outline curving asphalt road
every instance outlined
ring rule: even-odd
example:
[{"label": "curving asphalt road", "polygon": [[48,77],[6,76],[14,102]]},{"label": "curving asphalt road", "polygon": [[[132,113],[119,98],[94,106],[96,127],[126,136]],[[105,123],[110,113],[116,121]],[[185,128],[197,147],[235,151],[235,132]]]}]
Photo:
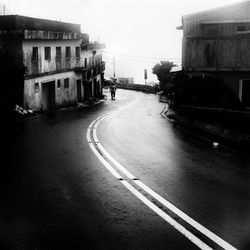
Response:
[{"label": "curving asphalt road", "polygon": [[[107,101],[91,107],[83,108],[70,108],[46,113],[35,119],[20,122],[10,129],[10,133],[3,131],[2,149],[1,180],[0,249],[173,249],[200,249],[197,245],[172,226],[164,219],[165,214],[174,219],[173,226],[179,225],[204,244],[203,249],[220,249],[230,247],[238,249],[250,249],[250,158],[234,153],[221,147],[213,148],[211,143],[174,127],[172,123],[162,118],[160,114],[164,107],[155,95],[118,89],[116,101],[111,101],[109,95]],[[169,202],[192,219],[191,225],[175,211],[161,203],[137,184],[141,183],[151,189],[165,201]],[[137,179],[128,178],[100,149],[100,143],[109,154]],[[194,221],[216,236],[209,238],[210,234],[205,235],[195,226]],[[120,181],[104,165],[105,162],[123,177]],[[93,121],[108,113],[97,125]],[[222,240],[222,247],[216,242],[216,237]],[[87,141],[87,132],[92,137]],[[97,150],[96,155],[92,150]]]}]

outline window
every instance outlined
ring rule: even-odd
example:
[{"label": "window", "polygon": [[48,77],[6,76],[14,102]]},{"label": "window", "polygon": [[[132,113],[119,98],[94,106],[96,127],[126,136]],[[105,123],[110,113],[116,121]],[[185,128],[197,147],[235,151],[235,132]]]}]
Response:
[{"label": "window", "polygon": [[241,26],[237,26],[237,32],[245,32],[246,30],[246,26],[244,25],[239,25]]},{"label": "window", "polygon": [[236,28],[236,33],[239,34],[243,34],[250,33],[250,25],[244,24],[246,25],[238,25]]},{"label": "window", "polygon": [[57,81],[57,88],[60,88],[61,86],[61,82],[59,78]]},{"label": "window", "polygon": [[32,50],[32,60],[33,62],[37,62],[38,60],[38,47],[33,47]]},{"label": "window", "polygon": [[71,57],[71,48],[70,47],[66,47],[66,59],[70,59]]},{"label": "window", "polygon": [[80,57],[80,47],[76,47],[75,50],[76,58],[79,59]]},{"label": "window", "polygon": [[69,88],[69,78],[65,78],[64,81],[64,88]]},{"label": "window", "polygon": [[51,48],[50,47],[46,47],[44,48],[45,58],[43,59],[47,60],[51,60]]},{"label": "window", "polygon": [[61,47],[56,47],[56,60],[61,60]]},{"label": "window", "polygon": [[39,83],[35,83],[34,87],[35,89],[35,93],[38,93],[40,89],[39,87]]}]

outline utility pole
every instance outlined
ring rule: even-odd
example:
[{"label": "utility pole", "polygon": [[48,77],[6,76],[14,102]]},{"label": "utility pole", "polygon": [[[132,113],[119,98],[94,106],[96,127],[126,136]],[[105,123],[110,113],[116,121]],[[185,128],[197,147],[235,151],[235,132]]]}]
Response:
[{"label": "utility pole", "polygon": [[147,69],[144,69],[144,74],[145,84],[146,86],[147,74]]},{"label": "utility pole", "polygon": [[113,77],[117,77],[115,75],[115,55],[113,55]]}]

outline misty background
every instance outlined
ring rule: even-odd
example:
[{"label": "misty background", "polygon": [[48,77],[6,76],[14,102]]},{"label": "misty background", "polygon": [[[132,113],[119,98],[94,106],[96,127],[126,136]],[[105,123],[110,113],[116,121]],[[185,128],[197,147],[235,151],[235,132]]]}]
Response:
[{"label": "misty background", "polygon": [[81,24],[81,29],[83,33],[89,33],[91,41],[97,41],[107,44],[103,54],[103,59],[106,63],[105,77],[113,76],[114,70],[117,77],[133,77],[135,83],[145,83],[144,76],[144,69],[147,69],[148,75],[147,85],[157,81],[156,76],[152,74],[152,67],[160,61],[165,60],[171,61],[178,65],[181,65],[181,51],[182,31],[176,29],[181,23],[181,16],[187,14],[238,2],[234,0],[212,0],[208,1],[198,0],[191,0],[187,1],[179,0],[172,1],[166,0],[73,0],[69,1],[63,0],[58,1],[54,0],[0,0],[0,14],[15,14],[39,18],[48,19],[66,22]]}]

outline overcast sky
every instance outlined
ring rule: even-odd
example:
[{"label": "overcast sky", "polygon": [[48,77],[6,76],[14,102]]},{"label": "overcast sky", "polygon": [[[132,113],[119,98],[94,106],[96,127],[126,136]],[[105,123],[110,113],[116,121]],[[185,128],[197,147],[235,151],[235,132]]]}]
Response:
[{"label": "overcast sky", "polygon": [[[12,14],[17,14],[62,21],[82,24],[81,25],[82,32],[90,33],[90,40],[99,40],[105,43],[107,52],[116,53],[116,67],[117,73],[121,76],[129,76],[130,72],[136,79],[135,72],[135,67],[141,68],[146,67],[150,69],[161,57],[179,63],[181,56],[181,42],[182,32],[175,28],[181,24],[181,16],[185,14],[238,2],[237,0],[66,0],[0,0],[0,3],[4,4],[8,7]],[[112,54],[106,54],[107,58],[107,69],[111,71],[111,58]]]}]

